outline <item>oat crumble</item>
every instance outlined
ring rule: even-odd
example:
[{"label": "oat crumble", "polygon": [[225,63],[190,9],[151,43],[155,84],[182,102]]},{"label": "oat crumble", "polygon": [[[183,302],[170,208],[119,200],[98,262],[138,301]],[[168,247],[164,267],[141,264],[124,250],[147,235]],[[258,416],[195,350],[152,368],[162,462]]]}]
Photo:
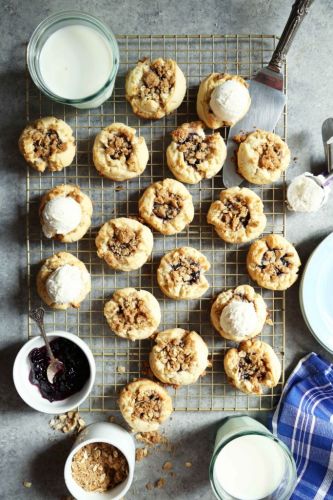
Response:
[{"label": "oat crumble", "polygon": [[71,466],[73,478],[85,491],[92,492],[105,492],[113,488],[124,481],[127,477],[129,472],[127,460],[121,452],[113,446],[107,443],[91,443],[84,446],[74,455]]},{"label": "oat crumble", "polygon": [[260,382],[265,379],[267,372],[267,367],[265,362],[257,353],[251,352],[241,351],[237,354],[239,354],[239,376],[241,380],[250,380],[248,379],[256,378],[258,382]]},{"label": "oat crumble", "polygon": [[69,432],[74,431],[78,433],[86,426],[85,421],[82,419],[77,411],[70,411],[66,413],[56,416],[50,420],[49,425],[53,430],[58,430],[64,433],[68,433]]},{"label": "oat crumble", "polygon": [[189,370],[194,358],[193,353],[191,347],[187,341],[185,336],[185,341],[182,339],[174,339],[168,342],[163,345],[157,345],[155,350],[159,353],[158,357],[161,362],[165,365],[166,370],[173,372],[185,371]]},{"label": "oat crumble", "polygon": [[152,324],[150,312],[146,305],[145,301],[137,298],[135,294],[133,294],[126,297],[121,297],[117,298],[117,303],[118,307],[117,312],[112,318],[112,329],[116,332],[122,332],[131,330],[133,326],[151,326]]},{"label": "oat crumble", "polygon": [[182,209],[184,205],[184,201],[180,196],[169,191],[164,189],[163,189],[156,192],[155,195],[152,213],[157,217],[164,220],[171,220],[175,218],[179,214]]},{"label": "oat crumble", "polygon": [[49,129],[44,133],[38,130],[35,131],[32,136],[35,155],[43,160],[47,160],[51,156],[56,153],[62,152],[67,149],[67,144],[62,142],[57,132],[53,129]]},{"label": "oat crumble", "polygon": [[132,418],[138,418],[144,421],[152,421],[159,420],[161,415],[162,407],[162,400],[160,394],[153,390],[143,392],[138,391],[135,398],[134,406],[134,410],[132,414]]},{"label": "oat crumble", "polygon": [[182,152],[184,157],[185,162],[192,167],[195,168],[200,164],[207,159],[207,157],[211,154],[212,144],[214,140],[213,136],[206,136],[193,132],[189,132],[181,128],[180,128],[175,131],[172,134],[173,139],[177,142],[178,151]]},{"label": "oat crumble", "polygon": [[251,219],[251,214],[245,199],[241,197],[237,196],[224,199],[222,203],[223,203],[223,207],[221,210],[221,221],[233,231],[237,231],[243,227],[246,228],[249,223]]},{"label": "oat crumble", "polygon": [[172,269],[170,273],[171,278],[175,283],[182,282],[187,283],[191,285],[198,282],[200,278],[200,264],[192,260],[185,257],[180,257],[177,262],[173,263],[171,266]]},{"label": "oat crumble", "polygon": [[150,63],[149,70],[145,72],[142,78],[142,84],[139,91],[139,97],[142,99],[151,99],[163,104],[163,97],[171,92],[175,84],[175,73],[173,68],[172,61],[157,60]]},{"label": "oat crumble", "polygon": [[258,266],[262,271],[264,273],[268,273],[273,280],[282,274],[285,274],[289,272],[289,267],[291,264],[290,260],[293,256],[293,254],[277,248],[273,249],[269,249],[263,254],[261,262]]},{"label": "oat crumble", "polygon": [[119,228],[115,227],[113,237],[108,241],[108,246],[111,252],[119,259],[123,257],[128,257],[132,255],[136,252],[138,246],[138,242],[137,235],[132,229],[128,228]]},{"label": "oat crumble", "polygon": [[107,146],[105,146],[105,154],[109,156],[113,160],[119,160],[123,162],[127,162],[132,153],[133,149],[131,142],[125,134],[121,133],[112,134],[108,142]]}]

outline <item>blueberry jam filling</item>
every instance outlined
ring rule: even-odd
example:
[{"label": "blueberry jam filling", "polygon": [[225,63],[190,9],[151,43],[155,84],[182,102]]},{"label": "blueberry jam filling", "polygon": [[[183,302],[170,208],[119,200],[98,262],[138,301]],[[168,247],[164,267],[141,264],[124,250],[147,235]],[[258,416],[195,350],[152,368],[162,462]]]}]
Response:
[{"label": "blueberry jam filling", "polygon": [[74,343],[67,339],[58,337],[50,342],[51,349],[55,357],[63,363],[64,369],[56,374],[52,384],[47,380],[47,370],[49,363],[49,358],[45,346],[33,349],[29,354],[31,369],[29,377],[31,383],[39,387],[42,397],[51,402],[63,400],[80,391],[88,380],[90,375],[90,368],[86,356],[81,349]]}]

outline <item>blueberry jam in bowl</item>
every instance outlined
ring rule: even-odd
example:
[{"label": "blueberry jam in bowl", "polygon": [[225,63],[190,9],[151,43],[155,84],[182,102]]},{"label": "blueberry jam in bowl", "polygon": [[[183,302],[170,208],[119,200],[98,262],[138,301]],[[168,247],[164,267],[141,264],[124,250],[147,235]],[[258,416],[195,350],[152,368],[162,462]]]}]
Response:
[{"label": "blueberry jam in bowl", "polygon": [[13,372],[14,384],[19,395],[29,406],[44,413],[59,414],[74,409],[86,399],[91,391],[95,380],[96,368],[93,355],[89,347],[82,339],[71,333],[60,331],[56,331],[47,334],[53,354],[63,363],[64,369],[57,373],[51,385],[47,379],[46,370],[49,362],[44,342],[40,336],[34,337],[25,343],[17,355],[14,363]]}]

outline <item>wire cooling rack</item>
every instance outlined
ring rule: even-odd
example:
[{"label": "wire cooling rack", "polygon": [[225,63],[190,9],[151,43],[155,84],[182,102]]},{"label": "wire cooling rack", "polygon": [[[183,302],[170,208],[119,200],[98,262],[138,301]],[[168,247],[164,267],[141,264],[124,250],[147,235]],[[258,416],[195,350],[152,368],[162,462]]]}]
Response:
[{"label": "wire cooling rack", "polygon": [[[149,340],[130,342],[115,336],[109,329],[103,315],[103,305],[116,289],[130,286],[149,290],[158,300],[162,309],[161,330],[178,326],[199,332],[209,346],[212,367],[196,384],[175,390],[170,388],[175,410],[222,410],[235,411],[272,409],[280,394],[284,380],[284,374],[278,386],[259,396],[249,396],[235,390],[228,384],[223,369],[223,356],[226,348],[234,344],[221,338],[211,325],[209,315],[212,298],[222,290],[250,282],[245,265],[248,245],[232,245],[224,243],[206,221],[206,215],[211,202],[217,198],[223,186],[220,173],[214,178],[189,187],[195,206],[195,218],[187,229],[175,236],[165,236],[154,232],[154,250],[151,258],[141,269],[127,273],[113,271],[97,257],[94,240],[100,225],[111,218],[122,216],[137,216],[139,195],[153,181],[172,176],[166,165],[165,151],[170,139],[170,132],[182,123],[197,119],[195,105],[198,85],[202,78],[213,71],[234,73],[249,78],[260,68],[268,62],[278,39],[273,35],[178,35],[172,36],[120,35],[118,39],[120,51],[120,68],[112,97],[98,109],[78,110],[52,102],[39,92],[28,76],[26,91],[26,109],[27,121],[49,115],[62,118],[73,127],[77,143],[77,154],[72,165],[61,172],[40,174],[28,168],[27,179],[27,267],[29,308],[40,304],[35,285],[36,275],[43,259],[61,250],[71,252],[85,263],[92,276],[92,292],[78,310],[54,311],[48,308],[45,318],[47,331],[66,330],[76,334],[86,341],[93,351],[97,367],[96,383],[88,399],[82,404],[81,411],[108,411],[117,409],[118,393],[124,384],[145,373],[151,344]],[[124,79],[127,71],[143,56],[171,58],[175,59],[186,75],[188,87],[184,101],[178,110],[170,116],[157,121],[141,120],[133,114],[124,96]],[[91,197],[94,207],[92,227],[85,237],[77,243],[65,244],[47,240],[42,235],[38,215],[38,206],[41,194],[60,183],[76,183]],[[122,122],[136,128],[139,134],[145,137],[149,150],[149,160],[146,170],[139,178],[120,183],[101,178],[93,166],[91,153],[94,138],[101,128],[115,121]],[[204,253],[213,266],[207,276],[211,286],[207,294],[199,300],[175,301],[164,296],[157,285],[156,270],[161,257],[167,251],[184,245],[195,247]],[[260,337],[271,344],[283,363],[285,346],[285,293],[258,289],[263,295],[271,314],[273,326],[266,325]],[[284,181],[267,187],[251,187],[262,197],[268,221],[266,232],[285,234]],[[287,116],[285,110],[275,131],[286,138]],[[29,319],[28,337],[39,334]],[[227,130],[222,130],[223,136],[227,138]]]}]

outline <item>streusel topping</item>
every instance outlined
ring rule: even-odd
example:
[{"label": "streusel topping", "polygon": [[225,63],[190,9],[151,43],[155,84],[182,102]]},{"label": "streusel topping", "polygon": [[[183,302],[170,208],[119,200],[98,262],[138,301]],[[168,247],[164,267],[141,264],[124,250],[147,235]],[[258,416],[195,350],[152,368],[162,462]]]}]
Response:
[{"label": "streusel topping", "polygon": [[259,167],[264,169],[271,170],[275,170],[281,168],[281,157],[283,150],[283,145],[279,143],[272,141],[268,139],[267,142],[256,149],[259,155]]},{"label": "streusel topping", "polygon": [[161,417],[162,407],[162,399],[159,393],[153,390],[149,390],[147,391],[137,391],[135,398],[134,409],[132,415],[133,418],[138,418],[145,421],[152,421],[157,420]]},{"label": "streusel topping", "polygon": [[67,148],[67,144],[62,142],[57,132],[53,129],[49,129],[44,133],[38,130],[35,131],[32,136],[35,155],[43,160],[47,160],[51,156],[56,153],[65,151]]},{"label": "streusel topping", "polygon": [[144,73],[140,90],[139,97],[144,98],[152,99],[156,101],[161,101],[163,95],[168,94],[175,85],[175,73],[173,68],[172,61],[159,59],[150,63],[150,66],[148,71]]},{"label": "streusel topping", "polygon": [[223,207],[221,211],[221,219],[222,223],[229,227],[234,231],[238,231],[242,227],[246,228],[251,218],[250,210],[246,201],[243,197],[238,196],[234,197],[230,197],[223,200]]},{"label": "streusel topping", "polygon": [[254,352],[241,350],[238,354],[239,354],[239,376],[241,380],[246,380],[255,379],[260,382],[265,379],[268,370],[265,362],[260,355]]},{"label": "streusel topping", "polygon": [[127,162],[129,158],[132,153],[133,149],[131,142],[125,134],[121,133],[117,134],[113,133],[108,141],[108,145],[105,147],[105,151],[106,155],[110,156],[111,159],[115,160],[119,160],[125,162]]},{"label": "streusel topping", "polygon": [[179,151],[183,153],[184,158],[185,162],[194,168],[206,160],[211,153],[212,148],[212,144],[214,141],[214,136],[206,136],[203,134],[199,134],[195,132],[190,132],[181,127],[171,133],[173,140],[177,143],[177,147]]},{"label": "streusel topping", "polygon": [[289,273],[292,262],[293,254],[284,250],[280,248],[268,248],[266,252],[263,255],[259,266],[263,273],[268,273],[271,277],[271,279],[274,279],[282,274]]},{"label": "streusel topping", "polygon": [[175,284],[181,282],[186,283],[190,285],[197,283],[200,279],[201,267],[199,263],[185,257],[180,257],[179,260],[171,265],[172,271],[171,269],[170,275]]},{"label": "streusel topping", "polygon": [[164,364],[167,371],[176,372],[189,370],[194,358],[193,352],[191,347],[186,339],[173,339],[170,341],[161,345],[156,346],[156,352],[158,352],[158,359]]},{"label": "streusel topping", "polygon": [[134,326],[139,327],[148,326],[152,326],[151,316],[150,312],[146,305],[144,300],[137,298],[134,294],[127,297],[118,296],[117,301],[118,309],[112,320],[112,329],[116,332],[122,332],[130,329]]},{"label": "streusel topping", "polygon": [[108,246],[111,251],[117,258],[128,257],[132,255],[136,252],[139,242],[135,231],[129,228],[120,228],[114,227],[114,233],[112,239],[109,239]]},{"label": "streusel topping", "polygon": [[184,205],[184,201],[182,197],[165,189],[163,189],[156,192],[152,211],[155,216],[161,219],[166,220],[171,220],[175,218],[179,214],[182,209]]}]

